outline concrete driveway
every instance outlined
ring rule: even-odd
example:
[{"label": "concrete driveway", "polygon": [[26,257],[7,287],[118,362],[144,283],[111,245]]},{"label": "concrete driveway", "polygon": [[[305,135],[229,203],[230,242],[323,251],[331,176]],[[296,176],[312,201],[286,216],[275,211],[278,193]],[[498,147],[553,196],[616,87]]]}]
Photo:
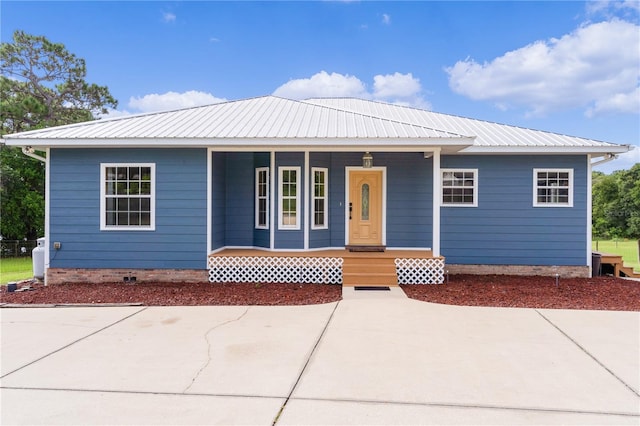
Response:
[{"label": "concrete driveway", "polygon": [[640,312],[617,312],[458,307],[432,304],[401,298],[351,299],[324,305],[289,307],[136,307],[1,308],[1,424],[537,424],[640,424]]}]

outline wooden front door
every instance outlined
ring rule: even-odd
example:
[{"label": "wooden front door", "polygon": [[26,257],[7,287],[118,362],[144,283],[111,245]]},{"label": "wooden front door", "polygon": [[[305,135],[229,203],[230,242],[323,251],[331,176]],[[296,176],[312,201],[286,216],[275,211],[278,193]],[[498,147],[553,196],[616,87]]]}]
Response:
[{"label": "wooden front door", "polygon": [[349,176],[349,245],[382,245],[382,171],[370,170],[364,170],[362,171],[350,171]]}]

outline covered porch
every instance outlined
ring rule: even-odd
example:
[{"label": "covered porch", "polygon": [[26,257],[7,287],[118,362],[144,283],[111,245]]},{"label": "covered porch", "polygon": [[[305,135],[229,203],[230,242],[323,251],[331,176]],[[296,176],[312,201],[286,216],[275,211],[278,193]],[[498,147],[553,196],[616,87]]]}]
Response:
[{"label": "covered porch", "polygon": [[440,284],[444,282],[445,272],[444,268],[445,262],[443,256],[434,256],[432,250],[421,250],[392,249],[380,251],[351,251],[347,248],[306,251],[270,251],[259,249],[224,249],[208,255],[208,273],[210,282],[302,283],[339,284],[346,286],[396,286],[400,284]]}]

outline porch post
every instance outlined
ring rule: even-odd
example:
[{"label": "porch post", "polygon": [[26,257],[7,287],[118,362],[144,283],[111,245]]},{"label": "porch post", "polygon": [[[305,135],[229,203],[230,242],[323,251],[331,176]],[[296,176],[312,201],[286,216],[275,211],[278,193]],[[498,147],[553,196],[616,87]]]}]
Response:
[{"label": "porch post", "polygon": [[441,223],[440,219],[441,209],[441,199],[440,195],[441,177],[440,165],[441,155],[440,148],[435,148],[433,152],[433,191],[432,189],[433,199],[432,206],[433,204],[432,237],[433,240],[432,245],[432,252],[434,257],[440,256],[440,233]]},{"label": "porch post", "polygon": [[302,189],[303,187],[303,195],[304,197],[303,206],[297,206],[302,209],[303,215],[303,219],[304,239],[303,246],[304,250],[309,250],[309,238],[310,206],[310,192],[312,187],[309,180],[310,178],[310,172],[309,167],[310,159],[310,155],[309,151],[304,151],[304,169],[303,176],[304,174]]},{"label": "porch post", "polygon": [[269,225],[270,239],[270,249],[273,250],[275,246],[275,207],[276,173],[276,164],[275,151],[270,151],[270,188],[269,201],[270,205],[269,212],[269,219],[270,227]]},{"label": "porch post", "polygon": [[592,277],[594,276],[592,257],[592,243],[593,239],[592,228],[592,207],[593,209],[592,200],[592,172],[591,155],[589,154],[586,159],[587,163],[587,210],[586,233],[587,237],[586,258],[586,263],[589,268],[589,276]]}]

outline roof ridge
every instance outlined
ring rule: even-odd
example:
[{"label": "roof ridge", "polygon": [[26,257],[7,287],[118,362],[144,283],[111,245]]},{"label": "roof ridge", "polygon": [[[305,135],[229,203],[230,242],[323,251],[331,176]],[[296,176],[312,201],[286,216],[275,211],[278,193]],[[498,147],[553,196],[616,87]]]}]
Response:
[{"label": "roof ridge", "polygon": [[[356,115],[399,124],[445,133],[455,137],[471,139],[475,139],[477,136],[463,135],[458,133],[440,129],[421,125],[419,124],[383,117],[376,116],[372,114],[367,114],[360,112],[344,109],[338,107],[326,105],[316,104],[312,102],[307,102],[313,99],[352,99],[368,101],[364,99],[348,97],[344,97],[340,98],[311,98],[295,101],[316,107],[320,107],[324,108]],[[395,105],[381,102],[379,103],[390,105]]]}]

